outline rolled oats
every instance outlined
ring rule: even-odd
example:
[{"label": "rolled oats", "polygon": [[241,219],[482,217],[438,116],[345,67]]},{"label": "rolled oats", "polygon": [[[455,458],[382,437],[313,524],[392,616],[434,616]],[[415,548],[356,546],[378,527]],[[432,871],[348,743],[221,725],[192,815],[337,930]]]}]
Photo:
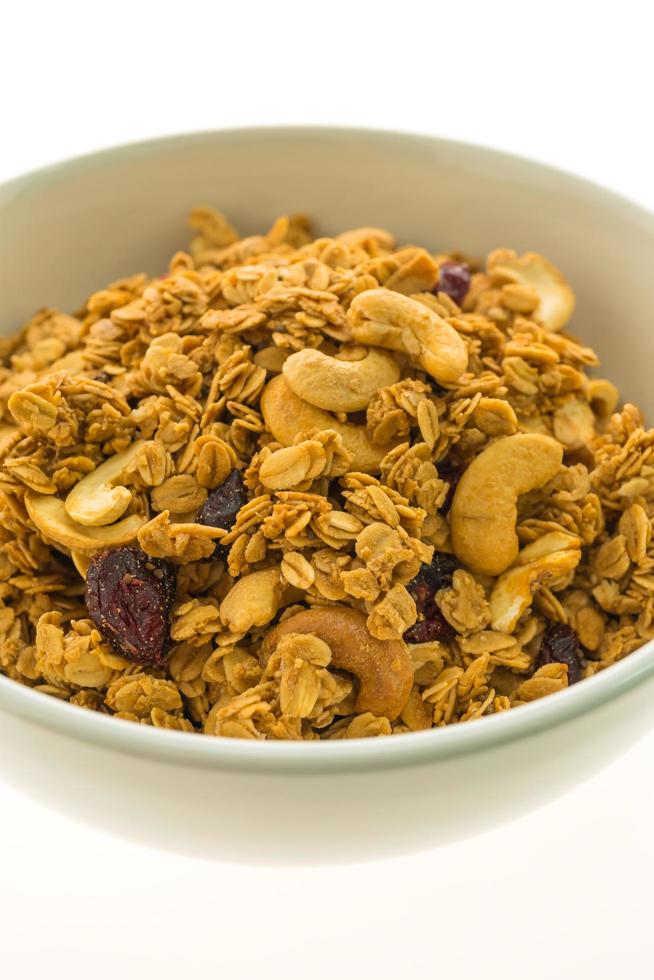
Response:
[{"label": "rolled oats", "polygon": [[[545,257],[498,248],[489,255],[484,271],[472,272],[461,256],[434,254],[418,246],[399,247],[385,229],[363,228],[313,240],[305,216],[283,216],[264,234],[242,239],[223,215],[203,206],[190,214],[195,238],[156,279],[136,274],[92,294],[76,316],[43,308],[0,351],[0,670],[16,681],[79,706],[154,727],[255,739],[349,738],[401,734],[498,713],[556,691],[614,663],[654,636],[654,435],[633,405],[618,409],[618,391],[609,380],[587,376],[597,356],[565,332],[575,298],[560,272]],[[159,659],[146,664],[123,645],[125,621],[109,635],[110,616],[127,595],[138,598],[139,576],[124,574],[117,594],[93,593],[106,548],[119,564],[124,549],[139,557],[155,608],[158,570],[177,583]]]}]

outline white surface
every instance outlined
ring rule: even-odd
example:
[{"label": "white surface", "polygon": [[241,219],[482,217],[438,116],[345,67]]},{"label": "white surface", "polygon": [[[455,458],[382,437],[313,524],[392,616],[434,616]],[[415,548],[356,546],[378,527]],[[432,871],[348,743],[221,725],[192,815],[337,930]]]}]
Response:
[{"label": "white surface", "polygon": [[[206,971],[224,978],[379,978],[405,976],[613,978],[651,976],[651,908],[654,736],[650,736],[604,773],[554,805],[493,834],[414,858],[350,868],[293,870],[238,868],[181,859],[129,846],[68,822],[0,786],[0,936],[3,977],[174,977]],[[652,78],[650,34],[642,20],[645,4],[595,5],[550,3],[536,14],[526,3],[401,5],[358,3],[250,5],[239,12],[215,4],[57,4],[25,3],[5,14],[0,75],[3,127],[0,178],[96,147],[176,130],[268,122],[351,123],[419,130],[486,143],[569,167],[654,207],[654,149],[649,131]]]}]

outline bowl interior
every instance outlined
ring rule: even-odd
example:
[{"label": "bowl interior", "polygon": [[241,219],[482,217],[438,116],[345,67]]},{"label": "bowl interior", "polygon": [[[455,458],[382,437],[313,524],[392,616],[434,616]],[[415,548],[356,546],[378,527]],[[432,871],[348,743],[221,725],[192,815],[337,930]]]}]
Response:
[{"label": "bowl interior", "polygon": [[481,256],[497,245],[541,251],[564,269],[579,298],[572,329],[600,352],[604,368],[625,394],[649,411],[654,397],[647,373],[640,365],[647,362],[654,346],[651,331],[642,329],[654,310],[654,230],[651,216],[591,184],[538,164],[475,147],[428,138],[389,133],[293,128],[217,132],[163,140],[107,151],[41,171],[0,188],[0,330],[11,331],[42,304],[73,310],[87,294],[113,279],[140,270],[153,273],[163,270],[170,255],[189,241],[186,216],[193,204],[207,203],[224,210],[244,234],[263,231],[278,214],[303,210],[312,216],[319,234],[370,224],[392,228],[400,241],[423,243],[435,249],[459,248]]}]

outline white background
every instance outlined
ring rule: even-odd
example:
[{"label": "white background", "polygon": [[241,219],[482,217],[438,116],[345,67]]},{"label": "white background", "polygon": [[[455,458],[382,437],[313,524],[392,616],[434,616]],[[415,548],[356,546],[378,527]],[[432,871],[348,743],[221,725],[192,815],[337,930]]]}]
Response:
[{"label": "white background", "polygon": [[[650,737],[595,779],[547,808],[499,831],[438,851],[376,864],[333,868],[261,869],[204,863],[134,847],[72,823],[0,786],[0,976],[11,978],[195,977],[341,980],[429,977],[539,978],[650,978],[654,974],[652,924],[654,861],[654,737]],[[646,3],[421,2],[223,3],[59,3],[10,5],[3,14],[0,66],[0,178],[102,146],[180,130],[278,122],[344,123],[429,132],[497,146],[573,169],[654,207],[651,31],[645,22]]]}]

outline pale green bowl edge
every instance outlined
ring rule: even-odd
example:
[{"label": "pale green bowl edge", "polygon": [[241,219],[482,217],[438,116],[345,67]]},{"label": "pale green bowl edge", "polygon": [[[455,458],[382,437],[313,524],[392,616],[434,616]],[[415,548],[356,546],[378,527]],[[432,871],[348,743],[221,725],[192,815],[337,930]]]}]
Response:
[{"label": "pale green bowl edge", "polygon": [[[0,709],[41,726],[83,741],[142,757],[209,769],[291,774],[369,771],[422,765],[466,754],[484,753],[499,745],[559,726],[621,697],[654,674],[654,641],[649,642],[620,662],[569,689],[504,713],[440,729],[406,734],[400,737],[321,742],[260,742],[209,737],[142,726],[74,706],[37,692],[0,674]],[[106,148],[36,169],[0,185],[0,204],[35,187],[55,181],[59,174],[73,175],[101,165],[176,144],[267,138],[288,141],[296,137],[351,138],[355,133],[369,139],[473,153],[482,159],[520,167],[529,177],[555,177],[582,195],[598,199],[635,219],[654,237],[654,214],[636,203],[593,182],[537,161],[470,143],[414,133],[353,127],[294,126],[265,126],[210,130],[173,135]]]}]

